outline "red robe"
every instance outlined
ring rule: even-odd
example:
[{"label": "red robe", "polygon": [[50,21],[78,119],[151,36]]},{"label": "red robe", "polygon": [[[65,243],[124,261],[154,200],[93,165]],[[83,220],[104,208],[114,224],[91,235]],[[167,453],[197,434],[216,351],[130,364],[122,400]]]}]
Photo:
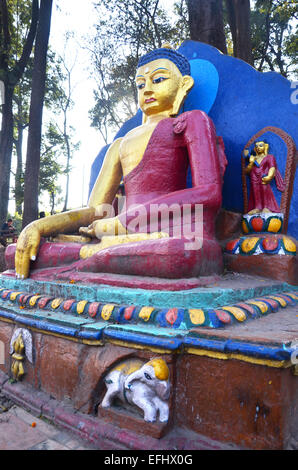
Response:
[{"label": "red robe", "polygon": [[276,168],[275,178],[277,189],[280,191],[284,191],[284,182],[280,173],[277,167],[276,161],[274,155],[266,155],[263,159],[260,164],[254,163],[253,167],[249,175],[250,177],[250,192],[248,206],[248,212],[254,209],[263,210],[261,209],[268,208],[271,212],[280,213],[280,208],[278,205],[272,190],[270,183],[262,184],[262,178],[268,175],[269,169],[273,167]]}]

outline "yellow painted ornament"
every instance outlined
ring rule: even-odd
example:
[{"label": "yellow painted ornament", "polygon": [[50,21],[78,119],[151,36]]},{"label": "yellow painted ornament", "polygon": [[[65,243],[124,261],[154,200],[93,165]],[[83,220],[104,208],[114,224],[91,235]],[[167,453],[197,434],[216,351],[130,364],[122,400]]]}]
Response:
[{"label": "yellow painted ornament", "polygon": [[63,300],[62,298],[58,298],[54,299],[51,303],[51,307],[54,309],[57,309],[59,307]]},{"label": "yellow painted ornament", "polygon": [[29,301],[29,305],[32,307],[34,307],[36,303],[36,301],[42,296],[40,295],[36,295],[32,297],[31,297]]},{"label": "yellow painted ornament", "polygon": [[259,237],[252,237],[244,239],[241,245],[241,248],[244,253],[248,253],[252,251],[256,246],[259,240]]},{"label": "yellow painted ornament", "polygon": [[283,237],[283,243],[286,250],[287,251],[292,253],[296,253],[297,247],[296,249],[296,245],[290,238],[286,237]]},{"label": "yellow painted ornament", "polygon": [[77,302],[77,306],[76,309],[78,314],[82,314],[86,305],[89,302],[85,300],[84,300]]},{"label": "yellow painted ornament", "polygon": [[108,321],[110,318],[112,314],[113,310],[115,306],[114,304],[107,304],[102,307],[101,317],[104,319],[102,320]]},{"label": "yellow painted ornament", "polygon": [[271,219],[268,226],[268,232],[278,233],[280,231],[282,224],[281,220],[275,217]]},{"label": "yellow painted ornament", "polygon": [[249,231],[249,230],[245,221],[243,219],[242,221],[242,230],[244,233],[248,233]]},{"label": "yellow painted ornament", "polygon": [[228,306],[223,306],[225,307],[221,307],[221,309],[226,311],[232,314],[237,320],[241,322],[246,320],[246,315],[244,311],[238,307]]},{"label": "yellow painted ornament", "polygon": [[189,312],[190,319],[193,324],[196,325],[202,325],[205,321],[205,315],[203,310],[199,309],[190,309]]},{"label": "yellow painted ornament", "polygon": [[146,322],[149,321],[151,315],[154,310],[154,307],[142,307],[142,308],[139,313],[139,318],[140,318]]},{"label": "yellow painted ornament", "polygon": [[260,310],[262,314],[266,313],[268,310],[268,306],[265,302],[259,301],[250,300],[246,302],[249,304],[256,305]]},{"label": "yellow painted ornament", "polygon": [[10,300],[14,301],[19,294],[21,294],[21,292],[12,292],[10,295]]}]

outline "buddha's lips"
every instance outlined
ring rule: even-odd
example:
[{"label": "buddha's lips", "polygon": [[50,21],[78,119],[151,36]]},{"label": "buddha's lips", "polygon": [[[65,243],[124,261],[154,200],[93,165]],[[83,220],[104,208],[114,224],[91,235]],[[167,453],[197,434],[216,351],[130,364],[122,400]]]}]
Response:
[{"label": "buddha's lips", "polygon": [[156,99],[154,98],[148,98],[150,99],[146,99],[145,102],[146,103],[150,103],[156,101]]}]

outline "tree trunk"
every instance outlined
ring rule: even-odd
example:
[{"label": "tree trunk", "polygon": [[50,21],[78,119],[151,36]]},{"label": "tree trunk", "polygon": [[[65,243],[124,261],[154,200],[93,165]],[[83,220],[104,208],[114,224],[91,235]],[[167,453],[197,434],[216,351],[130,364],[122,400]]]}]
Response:
[{"label": "tree trunk", "polygon": [[66,128],[65,130],[64,137],[67,151],[67,155],[66,174],[66,183],[65,196],[64,203],[63,212],[67,211],[68,202],[69,190],[69,181],[70,163],[71,155],[70,151],[69,138],[67,134],[66,133]]},{"label": "tree trunk", "polygon": [[6,220],[8,209],[10,176],[11,162],[13,143],[13,97],[14,89],[23,74],[31,53],[36,31],[39,9],[38,0],[32,0],[31,22],[29,30],[22,52],[20,59],[16,62],[12,71],[10,68],[10,58],[11,37],[9,29],[9,14],[6,0],[0,0],[0,38],[1,42],[0,67],[0,71],[1,77],[4,82],[4,103],[2,109],[2,119],[0,137],[0,225]]},{"label": "tree trunk", "polygon": [[21,181],[22,173],[23,167],[22,169],[23,160],[22,155],[23,135],[23,131],[24,131],[23,127],[20,123],[18,126],[18,135],[17,140],[14,141],[15,149],[16,149],[17,161],[15,179],[15,212],[22,216],[22,208],[23,194]]},{"label": "tree trunk", "polygon": [[193,40],[203,42],[211,45],[217,48],[225,54],[227,53],[226,40],[224,30],[222,0],[187,0],[190,34],[190,38]]},{"label": "tree trunk", "polygon": [[9,195],[11,162],[13,142],[13,122],[12,103],[13,89],[7,85],[5,87],[5,100],[2,113],[2,122],[0,140],[0,221],[1,225],[6,220],[8,209]]},{"label": "tree trunk", "polygon": [[251,26],[250,17],[251,13],[250,6],[250,0],[226,0],[226,3],[228,15],[228,21],[230,26],[233,42],[234,56],[243,60],[253,65],[252,49],[251,36]]},{"label": "tree trunk", "polygon": [[38,193],[40,160],[41,135],[42,127],[42,115],[45,89],[46,71],[46,62],[51,20],[52,0],[41,0],[40,11],[36,40],[32,79],[32,87],[30,108],[29,121],[29,125],[24,186],[24,201],[23,228],[38,217]]}]

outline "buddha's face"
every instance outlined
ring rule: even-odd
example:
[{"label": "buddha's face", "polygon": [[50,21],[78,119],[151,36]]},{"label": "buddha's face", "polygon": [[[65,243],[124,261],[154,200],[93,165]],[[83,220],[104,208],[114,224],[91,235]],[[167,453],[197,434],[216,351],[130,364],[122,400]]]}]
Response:
[{"label": "buddha's face", "polygon": [[256,142],[255,147],[254,149],[257,155],[263,154],[265,153],[265,149],[266,147],[264,142]]},{"label": "buddha's face", "polygon": [[170,116],[178,113],[180,106],[188,91],[193,86],[193,81],[192,77],[182,75],[174,63],[167,59],[158,59],[140,67],[137,71],[136,78],[136,83],[138,90],[138,95],[139,105],[143,112],[147,116],[151,116],[155,114],[162,114]]}]

